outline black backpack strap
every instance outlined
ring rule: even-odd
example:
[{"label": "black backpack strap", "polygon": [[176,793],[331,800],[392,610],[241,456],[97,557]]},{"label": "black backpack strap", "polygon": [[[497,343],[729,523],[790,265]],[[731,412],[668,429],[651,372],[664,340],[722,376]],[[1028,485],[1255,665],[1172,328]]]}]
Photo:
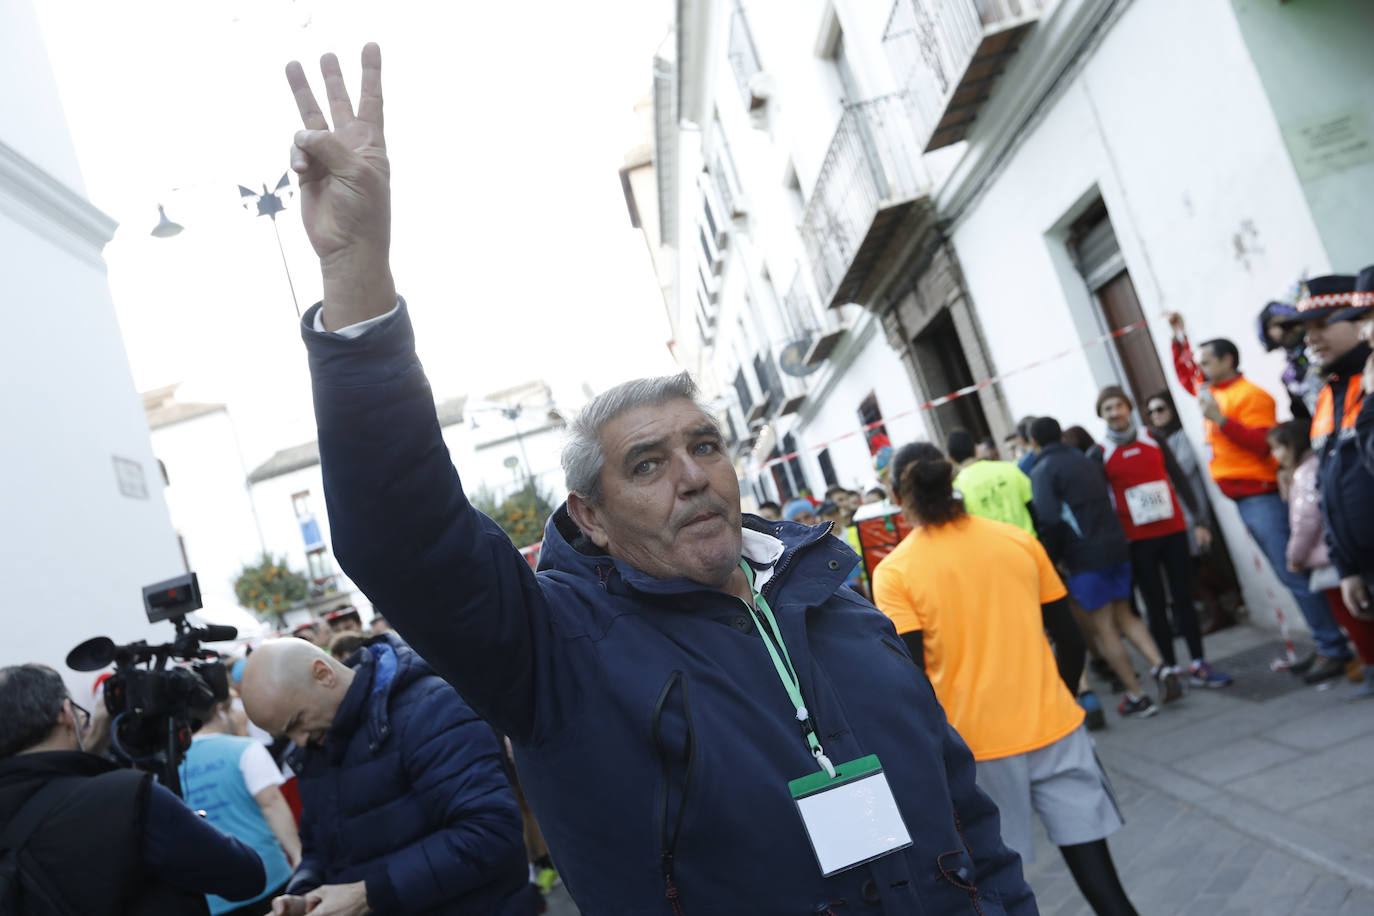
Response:
[{"label": "black backpack strap", "polygon": [[33,797],[28,800],[8,822],[0,833],[0,850],[18,851],[25,845],[33,833],[57,804],[68,796],[72,790],[71,781],[66,779],[53,779],[44,785]]}]

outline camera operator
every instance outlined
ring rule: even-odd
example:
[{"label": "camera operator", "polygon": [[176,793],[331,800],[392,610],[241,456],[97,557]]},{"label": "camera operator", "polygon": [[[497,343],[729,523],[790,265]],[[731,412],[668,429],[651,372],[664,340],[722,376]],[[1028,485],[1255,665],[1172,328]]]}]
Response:
[{"label": "camera operator", "polygon": [[0,669],[0,825],[0,849],[17,860],[19,900],[0,900],[0,910],[34,914],[81,914],[87,916],[198,914],[207,913],[204,894],[212,893],[240,901],[263,892],[267,880],[261,860],[252,849],[209,825],[147,773],[123,769],[82,749],[91,714],[73,702],[60,675],[44,665],[28,664]]}]

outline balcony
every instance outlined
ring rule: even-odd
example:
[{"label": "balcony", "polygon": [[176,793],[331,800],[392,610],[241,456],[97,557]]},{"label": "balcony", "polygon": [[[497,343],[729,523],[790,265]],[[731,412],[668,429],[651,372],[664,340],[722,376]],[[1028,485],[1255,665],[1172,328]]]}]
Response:
[{"label": "balcony", "polygon": [[921,164],[921,152],[904,96],[894,94],[847,106],[830,144],[805,211],[800,231],[818,293],[827,307],[863,301],[880,272],[874,271],[917,203],[926,201],[930,183]]},{"label": "balcony", "polygon": [[885,52],[903,87],[919,132],[920,148],[927,153],[963,140],[1026,34],[1052,0],[895,0],[883,38]]}]

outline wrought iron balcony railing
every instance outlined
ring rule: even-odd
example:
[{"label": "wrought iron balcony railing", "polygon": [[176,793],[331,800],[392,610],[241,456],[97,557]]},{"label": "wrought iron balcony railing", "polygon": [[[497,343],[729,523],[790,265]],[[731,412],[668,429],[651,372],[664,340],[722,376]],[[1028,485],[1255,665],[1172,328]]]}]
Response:
[{"label": "wrought iron balcony railing", "polygon": [[810,262],[817,291],[827,307],[857,301],[876,260],[881,257],[900,218],[913,202],[928,195],[929,180],[921,162],[921,151],[903,95],[893,94],[847,106],[827,151],[800,227],[803,243]]},{"label": "wrought iron balcony railing", "polygon": [[921,149],[927,152],[962,140],[1026,33],[1053,0],[894,0],[882,41],[889,60],[903,87],[917,125]]}]

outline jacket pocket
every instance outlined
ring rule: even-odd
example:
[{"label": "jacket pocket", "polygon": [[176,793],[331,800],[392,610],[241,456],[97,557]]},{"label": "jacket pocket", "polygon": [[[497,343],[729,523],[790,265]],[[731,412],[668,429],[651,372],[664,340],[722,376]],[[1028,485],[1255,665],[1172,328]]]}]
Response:
[{"label": "jacket pocket", "polygon": [[689,678],[680,670],[674,670],[665,683],[655,705],[653,717],[653,738],[660,765],[660,778],[657,819],[661,864],[669,910],[677,916],[684,913],[674,873],[674,859],[688,807],[696,752],[694,727],[690,710]]}]

